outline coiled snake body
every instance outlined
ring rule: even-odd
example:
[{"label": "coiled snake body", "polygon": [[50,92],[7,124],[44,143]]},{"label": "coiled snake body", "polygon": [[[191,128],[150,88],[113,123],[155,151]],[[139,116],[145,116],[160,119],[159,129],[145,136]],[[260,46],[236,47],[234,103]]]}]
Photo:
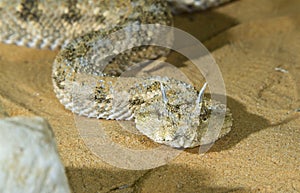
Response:
[{"label": "coiled snake body", "polygon": [[[121,52],[124,47],[124,39],[142,45],[147,44],[154,37],[159,35],[154,33],[159,25],[171,25],[171,16],[167,2],[162,0],[70,0],[66,1],[30,0],[1,0],[0,5],[0,38],[1,42],[39,48],[62,49],[54,61],[53,70],[53,80],[54,90],[59,100],[67,108],[78,114],[90,117],[112,119],[134,119],[138,130],[156,142],[166,144],[176,148],[197,146],[202,144],[201,137],[207,130],[208,122],[212,109],[217,110],[221,113],[225,113],[227,107],[203,97],[203,92],[198,92],[193,86],[181,81],[166,77],[150,77],[146,78],[124,77],[117,77],[142,58],[153,59],[167,53],[166,49],[150,46],[142,46],[138,48],[132,48],[137,44],[132,43],[131,49]],[[185,7],[187,1],[182,0],[170,1],[175,11],[192,8],[203,9],[226,1],[218,0],[194,1]],[[232,122],[230,113],[227,109],[225,116],[225,122],[219,137],[229,132]],[[153,24],[149,29],[144,29],[137,33],[129,33],[142,29],[142,24]],[[120,52],[115,58],[110,58],[108,53]],[[124,29],[125,33],[118,33],[118,29]],[[111,36],[115,31],[118,35]]]}]

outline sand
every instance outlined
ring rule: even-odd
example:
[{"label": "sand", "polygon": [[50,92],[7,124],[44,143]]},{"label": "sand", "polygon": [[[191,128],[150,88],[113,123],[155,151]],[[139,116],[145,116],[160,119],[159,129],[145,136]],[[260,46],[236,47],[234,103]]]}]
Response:
[{"label": "sand", "polygon": [[[97,192],[212,192],[300,192],[300,55],[300,16],[298,12],[300,8],[300,0],[242,0],[232,2],[218,8],[199,13],[176,16],[175,21],[175,26],[193,35],[204,43],[216,60],[222,73],[226,85],[228,105],[232,112],[234,120],[232,130],[230,134],[216,142],[208,152],[202,155],[198,155],[198,148],[183,151],[180,155],[167,164],[157,168],[145,170],[129,170],[117,168],[104,162],[87,147],[79,134],[74,121],[74,115],[63,107],[57,100],[53,91],[51,77],[51,66],[57,51],[52,51],[31,49],[17,46],[0,44],[0,116],[14,116],[19,115],[30,116],[37,115],[47,118],[55,133],[60,155],[65,166],[71,189],[76,193],[86,192],[90,193]],[[129,135],[124,137],[121,132],[119,139],[123,145],[133,143]],[[180,70],[188,72],[192,78],[194,71],[190,69],[189,65],[181,65]],[[140,142],[145,142],[143,146],[155,146],[145,138],[141,137],[133,141]],[[102,124],[115,127],[116,121],[101,121]],[[178,61],[176,56],[171,56],[170,61]]]}]

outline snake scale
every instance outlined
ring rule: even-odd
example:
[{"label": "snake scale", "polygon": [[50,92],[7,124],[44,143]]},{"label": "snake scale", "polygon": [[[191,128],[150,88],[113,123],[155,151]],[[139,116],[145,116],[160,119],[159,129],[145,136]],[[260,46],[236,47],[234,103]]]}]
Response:
[{"label": "snake scale", "polygon": [[[203,9],[223,3],[228,0],[167,0],[67,0],[63,1],[43,0],[0,0],[0,38],[1,42],[36,48],[48,48],[53,49],[62,48],[54,61],[52,78],[55,92],[61,103],[68,109],[75,113],[89,117],[122,120],[134,119],[138,130],[156,142],[168,145],[177,148],[183,148],[194,147],[202,144],[201,139],[203,133],[207,131],[207,127],[212,109],[225,114],[225,121],[219,137],[228,133],[232,124],[231,112],[224,105],[203,97],[204,88],[198,92],[193,86],[181,81],[166,77],[149,77],[145,78],[127,77],[118,77],[142,58],[153,59],[168,53],[168,49],[152,46],[142,46],[124,51],[113,58],[107,57],[107,52],[120,52],[125,36],[129,37],[130,42],[136,42],[145,45],[154,37],[159,36],[155,32],[158,25],[172,25],[172,16],[171,11],[176,12],[184,10]],[[152,24],[154,33],[149,33],[149,28],[139,33],[131,34],[127,31],[136,31],[143,24]],[[126,32],[114,36],[110,35],[124,28]]]}]

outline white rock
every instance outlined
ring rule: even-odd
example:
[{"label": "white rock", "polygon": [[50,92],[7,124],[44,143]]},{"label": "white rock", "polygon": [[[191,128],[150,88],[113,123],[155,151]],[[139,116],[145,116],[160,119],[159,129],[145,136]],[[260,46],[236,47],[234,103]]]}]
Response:
[{"label": "white rock", "polygon": [[20,117],[13,117],[0,120],[0,193],[68,193],[70,192],[67,179],[65,173],[64,168],[57,153],[56,144],[53,133],[48,123],[43,118],[37,117],[30,118]]}]

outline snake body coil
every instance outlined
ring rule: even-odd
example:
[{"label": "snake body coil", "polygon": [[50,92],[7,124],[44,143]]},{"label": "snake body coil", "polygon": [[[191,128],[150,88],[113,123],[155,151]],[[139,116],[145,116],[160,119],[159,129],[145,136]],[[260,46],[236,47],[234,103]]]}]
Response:
[{"label": "snake body coil", "polygon": [[[203,100],[203,92],[198,92],[193,86],[181,81],[166,77],[150,77],[146,78],[126,77],[117,77],[143,59],[153,59],[167,53],[167,49],[150,46],[152,40],[160,35],[156,32],[160,25],[171,25],[171,15],[167,2],[162,0],[104,0],[100,1],[76,0],[67,1],[29,0],[2,0],[0,4],[0,38],[2,42],[38,48],[46,48],[54,49],[62,47],[54,62],[53,69],[53,80],[54,90],[59,100],[68,109],[78,114],[90,117],[123,120],[134,119],[138,130],[156,142],[166,144],[176,148],[197,146],[202,144],[201,138],[207,130],[208,121],[212,110],[225,114],[226,106],[204,98]],[[219,138],[229,132],[232,123],[231,115],[228,110],[225,115],[225,122]],[[167,44],[171,41],[172,37],[165,34]],[[171,1],[179,6],[185,1]],[[154,24],[149,28],[143,28],[143,24]],[[145,45],[136,48],[135,45]],[[214,1],[219,3],[224,1]],[[115,56],[111,57],[112,52]]]}]

